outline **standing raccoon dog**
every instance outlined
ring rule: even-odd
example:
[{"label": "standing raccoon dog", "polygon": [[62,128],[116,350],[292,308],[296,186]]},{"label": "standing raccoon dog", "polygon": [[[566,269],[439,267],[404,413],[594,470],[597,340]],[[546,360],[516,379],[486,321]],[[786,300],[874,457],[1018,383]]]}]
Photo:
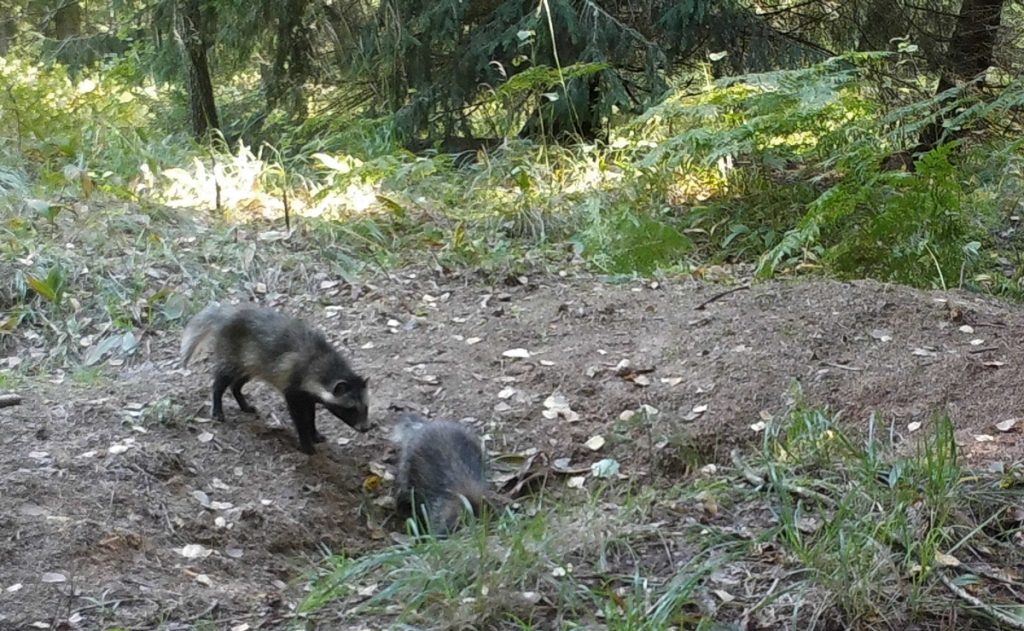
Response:
[{"label": "standing raccoon dog", "polygon": [[487,491],[487,485],[484,474],[484,454],[480,438],[463,424],[445,420],[426,422],[414,413],[398,418],[391,439],[400,445],[401,452],[398,473],[396,503],[403,507],[412,507],[415,517],[425,516],[433,534],[448,535],[457,528],[467,504],[478,517]]},{"label": "standing raccoon dog", "polygon": [[212,342],[215,365],[212,392],[211,417],[223,421],[222,397],[228,386],[243,413],[256,412],[242,394],[242,387],[253,378],[266,382],[283,393],[298,436],[301,452],[314,454],[314,444],[325,440],[315,427],[316,404],[320,403],[335,416],[360,432],[367,432],[372,426],[368,418],[367,391],[368,380],[356,375],[320,331],[313,329],[300,320],[269,308],[246,305],[227,306],[211,305],[193,317],[184,330],[181,346],[182,365],[186,367],[195,350],[208,341]]}]

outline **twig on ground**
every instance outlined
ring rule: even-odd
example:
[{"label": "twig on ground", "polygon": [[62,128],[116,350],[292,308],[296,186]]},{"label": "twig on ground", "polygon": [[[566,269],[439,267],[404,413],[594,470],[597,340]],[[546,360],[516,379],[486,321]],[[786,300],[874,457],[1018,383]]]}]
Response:
[{"label": "twig on ground", "polygon": [[752,285],[746,284],[744,285],[738,286],[714,295],[696,307],[695,310],[703,310],[708,305],[730,294],[743,290],[750,289]]},{"label": "twig on ground", "polygon": [[979,610],[985,615],[994,620],[1013,629],[1018,629],[1024,631],[1024,621],[1020,618],[1003,613],[994,607],[985,603],[954,583],[946,575],[940,575],[940,581],[955,595]]},{"label": "twig on ground", "polygon": [[[783,489],[798,496],[808,499],[814,499],[830,507],[835,507],[835,501],[830,497],[818,492],[799,485],[784,483],[779,482],[779,486]],[[751,469],[739,459],[739,451],[734,449],[731,453],[731,457],[734,465],[751,485],[756,486],[762,486],[767,485],[767,481]]]},{"label": "twig on ground", "polygon": [[857,372],[858,371],[863,371],[865,368],[853,366],[849,366],[832,362],[822,362],[822,364],[828,366],[844,370]]}]

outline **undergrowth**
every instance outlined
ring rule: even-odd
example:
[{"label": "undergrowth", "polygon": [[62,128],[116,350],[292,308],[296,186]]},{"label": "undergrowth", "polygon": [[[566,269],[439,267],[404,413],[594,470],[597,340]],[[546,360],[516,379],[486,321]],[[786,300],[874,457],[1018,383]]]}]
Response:
[{"label": "undergrowth", "polygon": [[[255,277],[313,268],[312,258],[324,257],[326,272],[351,280],[363,269],[385,270],[421,262],[445,269],[476,269],[496,281],[528,273],[579,269],[616,276],[697,273],[708,265],[742,264],[726,272],[748,278],[755,267],[762,278],[817,268],[846,279],[867,276],[923,287],[965,287],[1017,295],[1024,269],[1013,202],[1021,186],[1017,143],[944,146],[925,156],[914,173],[881,170],[882,159],[903,147],[928,117],[922,104],[887,111],[875,98],[869,79],[872,69],[895,61],[886,54],[858,54],[799,69],[726,79],[693,93],[678,92],[633,121],[613,130],[608,143],[558,147],[512,139],[459,167],[449,155],[413,155],[399,148],[388,120],[308,121],[270,146],[203,147],[186,142],[172,127],[159,85],[133,86],[118,68],[71,79],[59,65],[44,68],[13,60],[0,62],[0,262],[12,270],[0,290],[6,304],[0,332],[25,323],[59,322],[76,301],[95,322],[100,302],[111,326],[122,328],[151,325],[177,287],[153,282],[164,265],[185,269],[190,283],[206,295],[257,284]],[[216,214],[212,221],[196,218],[205,237],[193,247],[176,236],[175,215],[165,206],[194,208]],[[997,103],[965,105],[958,123],[995,115],[1013,105],[1018,90],[1008,89]],[[237,231],[256,231],[262,243],[235,248]],[[119,268],[110,257],[116,246],[128,249],[127,265]],[[289,249],[276,241],[297,243],[281,261],[267,259],[269,253]],[[218,271],[208,282],[201,268]],[[198,254],[191,267],[182,259]]]},{"label": "undergrowth", "polygon": [[[711,629],[731,624],[794,629],[848,628],[861,629],[905,628],[915,621],[929,627],[959,611],[959,628],[991,629],[993,610],[976,606],[952,592],[948,584],[968,586],[979,600],[996,602],[1010,593],[996,575],[1024,561],[1020,552],[1019,469],[996,474],[962,470],[950,419],[936,416],[920,433],[903,438],[876,419],[865,437],[846,433],[827,410],[803,406],[798,393],[790,414],[767,425],[762,450],[746,461],[735,454],[731,471],[706,467],[690,480],[632,481],[592,488],[584,502],[556,489],[514,511],[493,515],[448,539],[416,538],[358,558],[331,556],[311,581],[310,591],[298,614],[393,628],[461,628],[540,629],[591,626],[618,630]],[[899,443],[911,439],[914,445],[898,451]]]}]

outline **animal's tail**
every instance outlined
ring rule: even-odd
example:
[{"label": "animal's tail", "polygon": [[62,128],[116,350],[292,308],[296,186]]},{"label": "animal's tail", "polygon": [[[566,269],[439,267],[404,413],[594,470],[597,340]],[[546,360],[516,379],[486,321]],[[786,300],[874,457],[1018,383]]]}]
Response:
[{"label": "animal's tail", "polygon": [[192,318],[188,323],[182,335],[181,348],[182,366],[186,367],[193,354],[206,340],[224,318],[229,308],[215,303],[206,307]]},{"label": "animal's tail", "polygon": [[391,440],[395,443],[402,445],[416,432],[424,425],[424,419],[417,414],[409,413],[401,416],[397,419],[392,430],[391,436]]}]

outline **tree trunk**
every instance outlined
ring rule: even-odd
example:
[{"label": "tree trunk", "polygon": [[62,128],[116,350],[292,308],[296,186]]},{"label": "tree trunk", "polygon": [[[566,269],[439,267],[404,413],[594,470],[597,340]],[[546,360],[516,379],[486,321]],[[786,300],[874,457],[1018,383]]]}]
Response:
[{"label": "tree trunk", "polygon": [[313,71],[311,63],[313,53],[310,43],[310,35],[304,25],[307,9],[308,0],[286,0],[286,8],[278,19],[277,30],[277,40],[274,65],[267,91],[268,97],[268,110],[284,101],[293,117],[300,120],[304,119],[309,115],[303,86]]},{"label": "tree trunk", "polygon": [[[0,18],[0,57],[4,57],[9,53],[10,44],[13,39],[16,32],[15,27],[15,22],[13,18]],[[8,15],[11,13],[4,12]]]},{"label": "tree trunk", "polygon": [[[994,46],[1001,22],[1001,17],[1004,0],[963,0],[955,29],[949,43],[947,54],[947,62],[941,70],[940,78],[936,94],[949,90],[962,82],[971,80],[987,70],[992,65]],[[945,117],[940,114],[935,121],[925,127],[919,138],[919,143],[912,153],[925,153],[937,147],[943,141]]]},{"label": "tree trunk", "polygon": [[208,45],[202,29],[203,20],[201,0],[178,0],[177,36],[182,52],[186,72],[192,134],[197,139],[202,139],[212,130],[219,130],[219,126],[207,54]]},{"label": "tree trunk", "polygon": [[77,36],[81,33],[82,15],[82,9],[79,3],[75,2],[65,2],[54,12],[51,24],[52,29],[51,34],[54,39],[61,41]]}]

